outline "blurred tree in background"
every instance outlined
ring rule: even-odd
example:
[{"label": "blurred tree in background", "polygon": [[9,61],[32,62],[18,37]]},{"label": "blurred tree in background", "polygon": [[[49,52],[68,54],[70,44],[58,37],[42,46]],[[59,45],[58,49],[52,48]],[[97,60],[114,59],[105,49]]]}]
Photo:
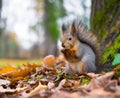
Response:
[{"label": "blurred tree in background", "polygon": [[2,0],[0,0],[0,57],[5,58],[18,58],[19,53],[18,52],[19,50],[17,38],[15,34],[16,33],[10,32],[5,32],[6,24],[6,19],[1,17],[2,5]]},{"label": "blurred tree in background", "polygon": [[[2,39],[1,41],[2,35],[2,29],[1,25],[0,26],[0,58],[1,56],[1,51],[2,47],[1,43]],[[0,24],[1,24],[2,19],[1,20],[1,16],[2,4],[2,0],[0,0]]]},{"label": "blurred tree in background", "polygon": [[[27,50],[30,52],[31,52],[31,58],[37,58],[48,55],[49,54],[57,55],[57,42],[60,35],[60,28],[58,24],[58,19],[62,18],[65,14],[65,10],[63,6],[63,0],[35,0],[36,4],[36,7],[33,9],[36,10],[37,16],[35,17],[39,17],[39,18],[38,22],[34,25],[32,26],[32,30],[34,30],[36,35],[37,35],[38,39],[36,43],[32,46],[31,51]],[[4,19],[0,17],[0,57],[5,58],[21,58],[21,52],[27,53],[23,51],[25,50],[20,50],[19,43],[19,41],[17,41],[17,36],[12,36],[15,34],[9,32],[15,32],[13,31],[6,31],[6,20],[10,20],[8,18],[4,18]],[[44,42],[41,44],[39,40],[40,36],[41,36],[41,32],[44,32]],[[0,2],[0,11],[2,8],[2,0]],[[43,29],[43,31],[40,31],[41,25]],[[41,13],[43,13],[43,17],[40,17]],[[14,2],[13,0],[12,2]]]},{"label": "blurred tree in background", "polygon": [[[36,30],[38,26],[42,25],[44,29],[44,43],[43,41],[42,45],[39,46],[39,42],[35,44],[32,50],[33,50],[33,56],[34,55],[38,54],[39,52],[39,48],[43,50],[40,50],[44,53],[40,55],[42,55],[45,56],[49,54],[57,55],[58,52],[57,45],[58,38],[60,37],[60,28],[57,21],[58,21],[58,19],[63,17],[65,14],[65,9],[63,7],[63,0],[36,0],[37,4],[37,9],[35,10],[39,13],[41,13],[41,9],[43,9],[44,14],[43,16],[43,20],[42,22],[38,22],[34,27],[33,25],[34,29],[35,30]],[[40,8],[41,5],[39,4],[43,4],[43,8]],[[40,33],[37,33],[38,36],[40,36]],[[34,50],[34,49],[36,49],[36,53]],[[39,58],[39,55],[38,56]]]},{"label": "blurred tree in background", "polygon": [[4,48],[3,36],[3,32],[5,28],[4,26],[5,22],[2,18],[1,16],[2,6],[2,0],[0,0],[0,57],[4,56],[4,50],[3,46]]},{"label": "blurred tree in background", "polygon": [[60,34],[59,34],[60,32],[59,27],[57,22],[58,18],[59,18],[65,15],[65,11],[63,7],[63,0],[44,0],[44,6],[45,14],[44,18],[45,34],[45,41],[44,46],[45,52],[46,54],[44,55],[52,54],[57,55],[57,49],[58,51],[57,46],[57,41],[58,39]]},{"label": "blurred tree in background", "polygon": [[0,0],[0,18],[1,16],[1,12],[2,4],[2,0]]},{"label": "blurred tree in background", "polygon": [[5,54],[5,58],[18,58],[19,56],[19,44],[15,33],[13,32],[7,32],[5,36],[4,37],[3,42],[4,40],[4,46],[5,48],[4,47]]}]

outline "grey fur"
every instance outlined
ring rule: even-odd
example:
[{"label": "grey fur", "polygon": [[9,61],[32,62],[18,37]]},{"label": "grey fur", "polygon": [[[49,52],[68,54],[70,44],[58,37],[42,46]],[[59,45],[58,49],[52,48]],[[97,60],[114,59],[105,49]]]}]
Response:
[{"label": "grey fur", "polygon": [[95,58],[95,54],[91,48],[91,47],[86,44],[82,43],[80,43],[80,47],[81,47],[83,48],[79,51],[78,51],[77,55],[81,55],[79,54],[83,53],[81,61],[83,61],[85,64],[85,70],[88,72],[95,72],[96,71],[95,60],[96,56]]},{"label": "grey fur", "polygon": [[[95,55],[92,49],[90,49],[92,48],[87,45],[83,43],[79,42],[79,46],[77,47],[83,47],[81,48],[80,48],[78,52],[76,52],[76,56],[80,59],[80,61],[84,62],[85,66],[85,71],[90,72],[95,72],[96,71],[95,60]],[[75,68],[76,72],[77,73],[82,73],[82,70],[78,68],[80,67],[77,67],[80,65],[76,64],[80,62],[72,63],[71,63],[70,62],[66,64],[66,73],[70,75],[72,74],[69,68],[68,64],[70,63],[71,65],[73,66],[71,66],[74,71]]]}]

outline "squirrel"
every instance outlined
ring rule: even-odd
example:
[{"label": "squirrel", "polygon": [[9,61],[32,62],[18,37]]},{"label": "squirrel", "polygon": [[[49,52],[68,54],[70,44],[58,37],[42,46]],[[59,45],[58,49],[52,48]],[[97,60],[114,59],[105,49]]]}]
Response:
[{"label": "squirrel", "polygon": [[66,73],[69,74],[73,74],[78,73],[80,74],[86,72],[95,72],[96,70],[96,66],[100,64],[101,53],[100,44],[96,35],[87,29],[83,24],[81,20],[76,19],[71,22],[72,23],[67,24],[63,24],[62,27],[62,38],[60,39],[62,46],[61,53],[62,53],[64,58],[67,60],[66,69]]}]

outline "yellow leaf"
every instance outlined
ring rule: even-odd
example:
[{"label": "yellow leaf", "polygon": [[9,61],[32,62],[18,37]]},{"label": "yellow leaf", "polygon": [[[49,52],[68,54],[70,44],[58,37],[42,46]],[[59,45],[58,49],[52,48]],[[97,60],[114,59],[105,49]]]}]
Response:
[{"label": "yellow leaf", "polygon": [[7,73],[18,70],[14,67],[10,66],[6,66],[4,67],[0,70],[0,74],[4,74]]}]

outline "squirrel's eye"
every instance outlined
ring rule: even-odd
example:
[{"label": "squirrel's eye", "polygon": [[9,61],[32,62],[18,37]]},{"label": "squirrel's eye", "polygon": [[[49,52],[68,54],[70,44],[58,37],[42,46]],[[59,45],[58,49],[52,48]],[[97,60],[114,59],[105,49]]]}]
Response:
[{"label": "squirrel's eye", "polygon": [[70,37],[67,39],[72,40],[72,38]]}]

